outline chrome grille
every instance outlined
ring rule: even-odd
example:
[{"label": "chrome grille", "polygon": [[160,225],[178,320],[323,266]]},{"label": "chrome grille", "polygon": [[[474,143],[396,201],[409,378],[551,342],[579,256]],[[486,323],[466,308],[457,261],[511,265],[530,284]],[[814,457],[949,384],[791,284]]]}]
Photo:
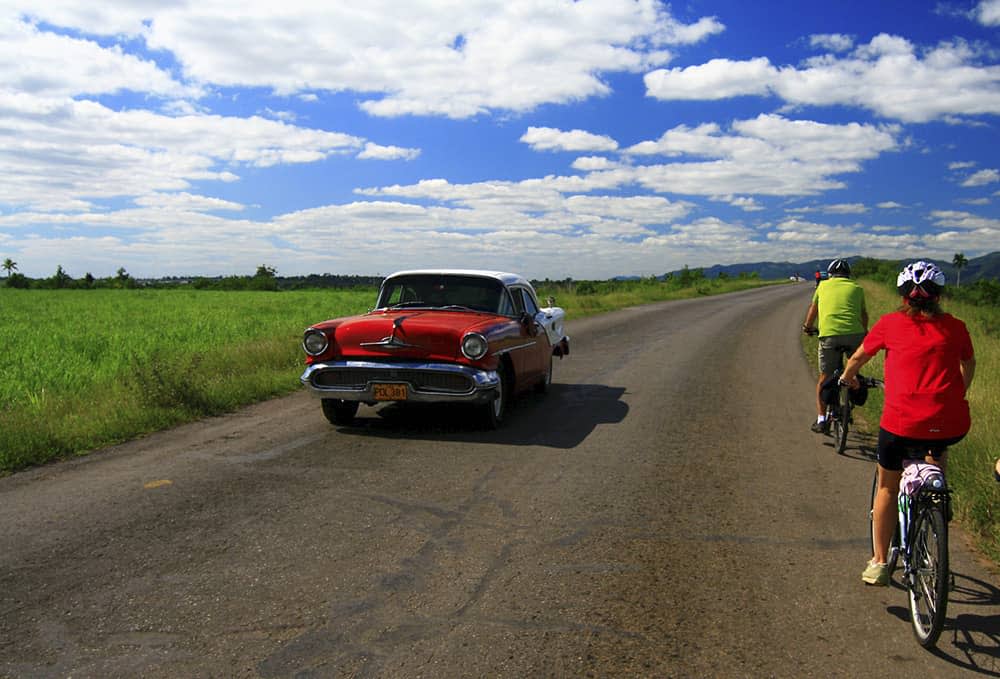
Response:
[{"label": "chrome grille", "polygon": [[362,390],[371,382],[408,382],[415,391],[455,393],[467,393],[473,390],[473,382],[466,375],[415,369],[333,368],[319,371],[312,376],[314,386],[321,388],[344,388]]}]

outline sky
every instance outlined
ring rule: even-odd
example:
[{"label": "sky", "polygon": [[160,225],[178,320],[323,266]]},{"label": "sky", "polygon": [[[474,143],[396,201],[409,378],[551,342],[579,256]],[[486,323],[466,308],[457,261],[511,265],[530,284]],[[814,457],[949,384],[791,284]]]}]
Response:
[{"label": "sky", "polygon": [[0,0],[0,261],[10,258],[25,276],[112,276],[122,266],[134,277],[253,274],[261,264],[284,276],[311,274],[384,275],[399,269],[446,267],[505,270],[537,279],[601,279],[723,264],[861,256],[895,259],[974,257],[1000,249],[1000,0],[811,1],[487,0],[189,1]]}]

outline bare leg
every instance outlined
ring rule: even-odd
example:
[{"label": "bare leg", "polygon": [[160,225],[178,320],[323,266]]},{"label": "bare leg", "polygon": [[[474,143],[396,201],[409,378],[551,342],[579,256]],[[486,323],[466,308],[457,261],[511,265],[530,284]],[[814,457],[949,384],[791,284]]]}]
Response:
[{"label": "bare leg", "polygon": [[822,400],[821,393],[821,388],[823,383],[829,376],[824,373],[820,373],[816,387],[816,398],[817,416],[821,416],[825,415],[825,405]]},{"label": "bare leg", "polygon": [[873,556],[875,563],[885,563],[887,559],[888,547],[897,524],[898,512],[896,501],[902,472],[890,470],[878,466],[879,480],[873,508],[873,518],[875,542],[875,552]]}]

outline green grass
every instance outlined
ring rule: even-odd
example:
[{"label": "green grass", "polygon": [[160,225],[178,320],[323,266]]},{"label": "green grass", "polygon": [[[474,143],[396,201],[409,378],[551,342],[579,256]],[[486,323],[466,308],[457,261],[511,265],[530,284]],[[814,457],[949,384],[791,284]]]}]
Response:
[{"label": "green grass", "polygon": [[[995,307],[974,305],[946,299],[942,303],[944,310],[965,322],[972,336],[977,362],[976,374],[968,395],[973,423],[971,431],[963,441],[948,451],[948,477],[953,493],[956,516],[972,535],[980,548],[996,563],[1000,563],[1000,486],[993,478],[992,470],[1000,449],[1000,397],[995,386],[1000,382],[1000,311]],[[899,299],[891,288],[883,284],[862,280],[872,321],[897,308]],[[862,411],[864,429],[873,434],[877,432],[883,401],[881,391],[873,391]],[[865,375],[883,378],[883,351],[861,370]],[[815,367],[816,355],[816,339],[806,337],[804,344],[807,355]]]},{"label": "green grass", "polygon": [[3,319],[0,354],[0,474],[81,453],[183,422],[232,410],[242,405],[296,390],[303,357],[299,345],[302,329],[319,320],[366,311],[374,298],[374,291],[226,292],[183,290],[74,290],[54,291],[0,289],[0,313]]}]

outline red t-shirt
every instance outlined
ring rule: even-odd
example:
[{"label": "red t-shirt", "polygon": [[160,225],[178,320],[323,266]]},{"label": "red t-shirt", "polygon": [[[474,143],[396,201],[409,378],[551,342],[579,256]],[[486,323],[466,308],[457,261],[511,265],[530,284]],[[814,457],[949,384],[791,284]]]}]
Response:
[{"label": "red t-shirt", "polygon": [[885,348],[885,401],[880,426],[898,436],[919,439],[943,439],[966,434],[971,425],[968,403],[965,398],[965,386],[960,370],[960,362],[973,358],[973,346],[965,324],[947,313],[931,318],[920,315],[911,316],[901,311],[882,316],[863,341],[866,354],[873,355]]}]

